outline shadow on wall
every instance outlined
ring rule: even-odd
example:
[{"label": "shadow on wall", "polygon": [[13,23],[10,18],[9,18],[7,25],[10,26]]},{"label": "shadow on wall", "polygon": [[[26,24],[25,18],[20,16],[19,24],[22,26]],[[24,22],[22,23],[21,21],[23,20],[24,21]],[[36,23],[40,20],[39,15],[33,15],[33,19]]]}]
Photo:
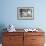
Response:
[{"label": "shadow on wall", "polygon": [[4,24],[0,24],[0,43],[2,43],[2,36],[4,35],[1,33],[7,31],[3,29],[6,28]]}]

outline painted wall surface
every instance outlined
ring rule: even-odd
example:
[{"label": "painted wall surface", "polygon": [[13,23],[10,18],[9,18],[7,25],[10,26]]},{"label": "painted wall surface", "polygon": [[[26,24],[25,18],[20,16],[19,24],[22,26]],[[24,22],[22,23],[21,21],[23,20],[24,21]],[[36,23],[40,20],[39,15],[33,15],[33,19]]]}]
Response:
[{"label": "painted wall surface", "polygon": [[[12,24],[17,28],[28,28],[31,27],[29,28],[34,27],[32,28],[37,27],[42,28],[46,33],[46,0],[0,0],[0,32],[2,28],[3,26],[3,28],[9,26],[7,25]],[[34,7],[34,20],[17,20],[17,7]]]}]

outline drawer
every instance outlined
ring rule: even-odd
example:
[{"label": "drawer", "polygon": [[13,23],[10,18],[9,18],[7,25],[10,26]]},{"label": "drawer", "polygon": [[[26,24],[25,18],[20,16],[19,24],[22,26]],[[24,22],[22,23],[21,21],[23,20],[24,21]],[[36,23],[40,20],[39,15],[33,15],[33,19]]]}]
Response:
[{"label": "drawer", "polygon": [[13,44],[2,44],[2,46],[16,46]]},{"label": "drawer", "polygon": [[24,37],[24,45],[26,46],[28,46],[26,45],[31,46],[32,41],[32,37],[28,36]]},{"label": "drawer", "polygon": [[44,42],[44,36],[32,36],[32,43],[35,44],[43,44]]},{"label": "drawer", "polygon": [[23,32],[4,32],[3,35],[6,36],[23,36]]},{"label": "drawer", "polygon": [[3,43],[7,43],[6,44],[10,43],[19,42],[23,41],[23,36],[4,36],[3,39]]},{"label": "drawer", "polygon": [[33,46],[44,46],[44,44],[30,44]]},{"label": "drawer", "polygon": [[23,46],[23,44],[19,43],[21,44],[16,43],[18,44],[2,44],[2,46]]},{"label": "drawer", "polygon": [[32,40],[32,36],[24,36],[24,40]]},{"label": "drawer", "polygon": [[27,36],[25,35],[30,36],[32,35],[33,36],[44,36],[46,34],[43,32],[24,32],[24,36]]}]

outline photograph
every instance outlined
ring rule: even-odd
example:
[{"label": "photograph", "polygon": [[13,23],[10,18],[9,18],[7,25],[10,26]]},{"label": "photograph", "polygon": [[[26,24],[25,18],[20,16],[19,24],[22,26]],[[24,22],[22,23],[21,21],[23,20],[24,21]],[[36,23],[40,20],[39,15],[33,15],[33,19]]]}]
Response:
[{"label": "photograph", "polygon": [[32,7],[18,7],[17,10],[17,19],[24,20],[30,20],[34,19],[34,8]]}]

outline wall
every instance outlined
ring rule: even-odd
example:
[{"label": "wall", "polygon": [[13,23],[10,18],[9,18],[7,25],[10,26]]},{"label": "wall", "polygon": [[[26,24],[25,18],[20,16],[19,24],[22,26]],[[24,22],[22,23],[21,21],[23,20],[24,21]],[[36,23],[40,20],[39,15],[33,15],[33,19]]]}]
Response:
[{"label": "wall", "polygon": [[[46,5],[46,0],[0,0],[0,26],[1,28],[0,29],[2,29],[3,26],[3,28],[9,26],[7,25],[12,24],[17,28],[28,28],[31,27],[29,28],[34,27],[32,28],[36,27],[38,27],[42,28],[46,33],[46,7],[45,3]],[[34,20],[17,20],[17,7],[24,7],[22,6],[29,7],[34,7]],[[0,31],[1,31],[2,30],[0,30]]]},{"label": "wall", "polygon": [[[44,1],[42,0],[22,0],[24,1],[20,0],[1,0],[1,11],[0,20],[0,24],[4,24],[6,26],[10,24],[16,25],[14,26],[17,28],[22,28],[35,27],[39,27],[39,24],[41,28],[42,26],[44,30],[46,27],[45,23],[46,25],[46,20],[45,22],[46,18],[46,4],[45,6],[46,2],[45,0]],[[34,7],[34,20],[17,20],[17,7],[24,7],[22,6],[29,7]]]}]

